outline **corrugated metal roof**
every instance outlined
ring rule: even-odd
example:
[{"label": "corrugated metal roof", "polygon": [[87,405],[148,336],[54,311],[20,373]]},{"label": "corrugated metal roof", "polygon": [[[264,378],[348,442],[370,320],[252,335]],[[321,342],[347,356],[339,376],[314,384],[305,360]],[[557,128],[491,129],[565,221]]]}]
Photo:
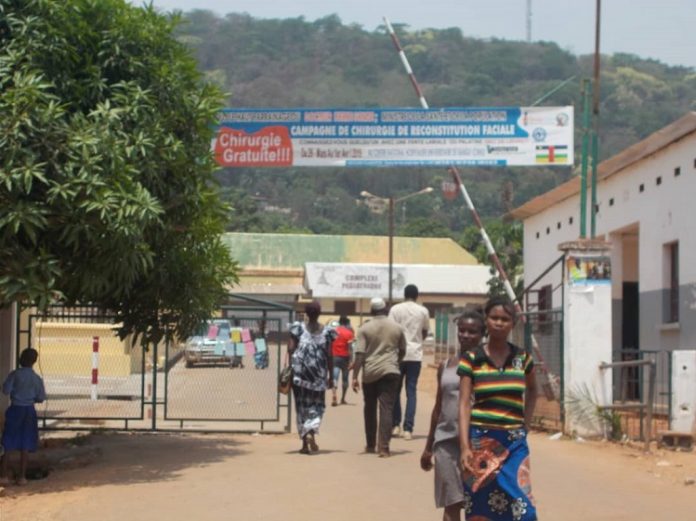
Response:
[{"label": "corrugated metal roof", "polygon": [[303,284],[295,284],[284,281],[279,281],[271,279],[265,282],[249,282],[241,278],[239,285],[235,286],[231,289],[234,293],[247,294],[285,295],[304,295],[306,291]]},{"label": "corrugated metal roof", "polygon": [[[657,152],[675,142],[696,131],[696,112],[690,112],[686,115],[652,134],[643,140],[627,148],[618,154],[600,163],[597,168],[598,182],[615,174]],[[536,197],[509,213],[509,217],[522,220],[541,212],[553,205],[575,195],[580,192],[581,185],[579,177],[576,177],[541,195]],[[590,182],[588,174],[588,187]]]},{"label": "corrugated metal roof", "polygon": [[240,273],[240,279],[239,283],[231,288],[232,292],[246,294],[264,294],[287,295],[303,295],[305,292],[304,283],[304,270],[282,270],[278,271],[268,270],[253,270],[251,271],[243,269]]},{"label": "corrugated metal roof", "polygon": [[[388,237],[378,236],[355,236],[245,233],[228,233],[223,236],[223,240],[243,268],[303,269],[306,262],[348,262],[357,263],[384,262],[388,256]],[[394,261],[403,264],[421,264],[478,265],[476,259],[468,252],[450,238],[428,238],[394,237]]]}]

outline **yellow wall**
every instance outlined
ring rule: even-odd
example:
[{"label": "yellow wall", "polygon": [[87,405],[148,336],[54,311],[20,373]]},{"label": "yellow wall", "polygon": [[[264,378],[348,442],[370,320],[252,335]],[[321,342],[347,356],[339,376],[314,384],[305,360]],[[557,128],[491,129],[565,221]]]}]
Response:
[{"label": "yellow wall", "polygon": [[130,348],[129,339],[120,340],[114,331],[114,324],[94,324],[36,321],[33,332],[34,346],[39,352],[40,357],[39,362],[42,374],[54,376],[66,375],[91,377],[92,365],[92,340],[94,336],[99,336],[99,376],[124,376],[140,371],[142,352],[139,347]]}]

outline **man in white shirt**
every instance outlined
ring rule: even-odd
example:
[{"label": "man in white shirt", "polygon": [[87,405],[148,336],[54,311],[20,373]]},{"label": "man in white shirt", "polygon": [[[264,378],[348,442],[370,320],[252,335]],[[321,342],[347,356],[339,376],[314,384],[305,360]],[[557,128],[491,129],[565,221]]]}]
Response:
[{"label": "man in white shirt", "polygon": [[429,327],[429,313],[427,309],[416,302],[419,295],[418,287],[410,283],[404,289],[405,301],[393,306],[389,313],[389,317],[403,327],[407,343],[406,354],[400,364],[400,383],[398,395],[394,407],[392,436],[401,436],[401,427],[402,413],[400,401],[401,389],[405,379],[406,393],[406,405],[403,417],[403,437],[408,440],[412,439],[416,409],[417,384],[421,368],[423,353],[422,345],[424,339],[427,335]]}]

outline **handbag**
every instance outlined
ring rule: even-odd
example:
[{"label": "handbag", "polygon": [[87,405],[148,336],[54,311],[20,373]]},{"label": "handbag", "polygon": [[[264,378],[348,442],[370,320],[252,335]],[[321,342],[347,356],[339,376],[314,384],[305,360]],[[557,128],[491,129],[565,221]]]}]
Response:
[{"label": "handbag", "polygon": [[285,395],[289,394],[292,384],[293,374],[291,365],[287,364],[281,371],[279,375],[278,388],[278,392]]}]

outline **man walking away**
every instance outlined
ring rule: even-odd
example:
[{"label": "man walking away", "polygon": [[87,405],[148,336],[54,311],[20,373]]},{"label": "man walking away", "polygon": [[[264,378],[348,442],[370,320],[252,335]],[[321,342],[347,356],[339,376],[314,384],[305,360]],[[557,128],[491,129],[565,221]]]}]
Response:
[{"label": "man walking away", "polygon": [[408,440],[412,439],[416,409],[417,393],[417,384],[420,373],[423,354],[422,344],[429,330],[429,312],[425,307],[417,303],[419,292],[417,286],[410,284],[404,288],[405,301],[393,306],[389,313],[389,317],[399,324],[404,330],[407,343],[406,355],[400,365],[400,373],[399,386],[394,407],[392,436],[398,437],[401,433],[401,427],[402,413],[400,401],[401,389],[405,379],[406,393],[406,404],[403,425],[403,437]]},{"label": "man walking away", "polygon": [[[389,445],[391,434],[393,410],[400,378],[399,364],[406,351],[406,341],[402,328],[387,316],[386,304],[382,298],[372,298],[371,303],[371,313],[374,318],[363,325],[358,329],[352,387],[356,393],[359,389],[359,374],[363,369],[364,417],[366,441],[366,452],[371,453],[378,451],[380,457],[390,457]],[[379,403],[379,430],[377,419],[377,407]]]}]

